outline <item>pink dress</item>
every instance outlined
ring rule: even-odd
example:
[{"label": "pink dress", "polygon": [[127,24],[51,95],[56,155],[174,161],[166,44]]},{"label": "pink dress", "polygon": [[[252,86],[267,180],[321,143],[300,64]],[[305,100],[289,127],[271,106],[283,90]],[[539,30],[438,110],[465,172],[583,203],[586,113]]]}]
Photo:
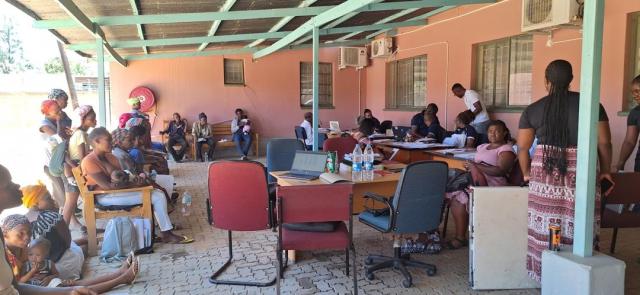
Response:
[{"label": "pink dress", "polygon": [[[489,144],[484,144],[477,147],[477,151],[474,158],[474,162],[478,163],[483,162],[490,165],[494,166],[498,166],[498,159],[500,154],[504,152],[509,152],[513,153],[512,145],[508,144],[503,145],[495,149],[488,150]],[[468,195],[469,191],[455,191],[457,192],[446,193],[446,199],[454,199],[463,204],[467,204],[469,199]],[[493,176],[485,174],[484,175],[489,186],[507,186],[508,184],[507,179],[502,176]]]}]

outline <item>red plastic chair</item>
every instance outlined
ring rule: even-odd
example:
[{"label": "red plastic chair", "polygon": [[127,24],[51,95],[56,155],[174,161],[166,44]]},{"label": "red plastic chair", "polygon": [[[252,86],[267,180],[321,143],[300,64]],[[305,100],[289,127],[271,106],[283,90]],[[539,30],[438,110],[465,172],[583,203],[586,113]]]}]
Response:
[{"label": "red plastic chair", "polygon": [[208,281],[214,284],[220,284],[254,286],[269,286],[275,284],[275,278],[268,282],[233,281],[217,279],[231,263],[233,258],[232,237],[232,231],[253,231],[266,230],[272,228],[271,213],[273,211],[270,207],[265,167],[261,163],[250,161],[222,161],[212,163],[209,167],[209,198],[207,204],[209,216],[209,221],[214,227],[228,231],[228,239],[229,257],[222,267],[215,271]]},{"label": "red plastic chair", "polygon": [[344,155],[353,151],[355,146],[357,142],[353,137],[349,136],[350,137],[345,137],[329,138],[324,141],[323,147],[323,151],[327,152],[332,151],[330,152],[337,151],[337,159],[338,163],[342,162]]},{"label": "red plastic chair", "polygon": [[[328,185],[280,186],[277,190],[278,225],[279,233],[277,253],[281,254],[284,250],[285,262],[283,267],[282,254],[278,256],[278,273],[276,289],[280,292],[280,280],[287,265],[287,250],[318,250],[322,249],[333,250],[345,250],[346,273],[349,277],[349,250],[353,251],[353,274],[354,294],[357,294],[357,277],[356,273],[355,250],[353,242],[352,205],[352,184],[334,184]],[[282,226],[285,223],[331,222],[329,221],[341,221],[333,232],[315,232],[290,230]],[[348,220],[348,225],[344,222]]]}]

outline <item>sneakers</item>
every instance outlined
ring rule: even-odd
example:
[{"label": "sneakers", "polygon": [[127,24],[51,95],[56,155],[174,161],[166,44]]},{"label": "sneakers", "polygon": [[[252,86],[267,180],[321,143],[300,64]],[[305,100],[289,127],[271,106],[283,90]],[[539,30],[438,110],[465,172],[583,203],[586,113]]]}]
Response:
[{"label": "sneakers", "polygon": [[240,160],[246,161],[247,159],[248,161],[248,157],[243,155],[244,156],[241,156]]}]

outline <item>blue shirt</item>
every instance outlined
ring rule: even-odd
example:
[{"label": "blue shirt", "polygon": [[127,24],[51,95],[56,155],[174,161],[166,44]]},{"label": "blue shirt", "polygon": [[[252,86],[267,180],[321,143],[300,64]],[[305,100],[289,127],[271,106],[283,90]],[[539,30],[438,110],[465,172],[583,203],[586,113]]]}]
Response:
[{"label": "blue shirt", "polygon": [[412,119],[411,120],[411,126],[417,126],[417,133],[423,137],[427,136],[429,132],[428,127],[425,122],[424,119],[424,115],[423,113],[419,113],[415,115],[414,115]]},{"label": "blue shirt", "polygon": [[437,142],[441,143],[443,140],[445,136],[446,132],[446,130],[439,125],[440,124],[433,122],[427,129],[427,135],[428,137],[436,139]]},{"label": "blue shirt", "polygon": [[129,154],[133,160],[135,164],[144,164],[144,158],[143,154],[140,150],[136,148],[131,148],[133,149],[129,150]]}]

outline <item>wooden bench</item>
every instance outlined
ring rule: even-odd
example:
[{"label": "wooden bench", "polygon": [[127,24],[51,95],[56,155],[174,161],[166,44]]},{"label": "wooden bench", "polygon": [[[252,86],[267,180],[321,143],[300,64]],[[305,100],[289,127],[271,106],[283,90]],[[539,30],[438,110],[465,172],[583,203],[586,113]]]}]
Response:
[{"label": "wooden bench", "polygon": [[[212,131],[214,139],[218,141],[216,144],[216,148],[235,148],[235,144],[232,140],[231,124],[231,120],[213,124],[212,125]],[[258,158],[259,156],[259,134],[252,130],[252,147],[255,157]],[[220,139],[227,139],[227,141],[220,141]]]},{"label": "wooden bench", "polygon": [[[185,139],[187,143],[188,145],[189,143],[189,152],[185,152],[185,156],[189,154],[190,154],[194,157],[191,159],[195,159],[196,154],[193,135],[192,134],[192,127],[185,118],[181,120],[184,121],[186,127],[185,134]],[[169,135],[167,134],[163,134],[162,137],[162,142],[166,147],[167,141],[168,143]],[[163,120],[163,131],[167,129],[169,125],[169,123],[174,120]],[[183,148],[180,145],[175,145],[174,148],[175,149]]]}]

